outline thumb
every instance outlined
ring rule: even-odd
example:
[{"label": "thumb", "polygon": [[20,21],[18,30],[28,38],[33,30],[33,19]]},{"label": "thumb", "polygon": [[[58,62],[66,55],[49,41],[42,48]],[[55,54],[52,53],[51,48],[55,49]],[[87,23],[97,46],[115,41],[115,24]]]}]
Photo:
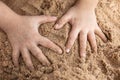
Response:
[{"label": "thumb", "polygon": [[63,27],[70,19],[70,16],[66,14],[64,16],[58,20],[54,27],[56,28],[54,29],[59,29]]},{"label": "thumb", "polygon": [[43,15],[37,18],[40,18],[38,19],[40,24],[42,23],[53,22],[57,20],[57,17],[53,16],[47,16]]}]

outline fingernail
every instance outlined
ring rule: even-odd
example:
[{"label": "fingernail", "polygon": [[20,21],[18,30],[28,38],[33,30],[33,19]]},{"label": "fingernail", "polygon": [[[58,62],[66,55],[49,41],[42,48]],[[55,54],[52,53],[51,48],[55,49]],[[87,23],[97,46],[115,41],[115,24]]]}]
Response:
[{"label": "fingernail", "polygon": [[66,52],[69,53],[70,51],[70,49],[66,49]]},{"label": "fingernail", "polygon": [[81,54],[82,59],[83,58],[86,58],[86,54]]}]

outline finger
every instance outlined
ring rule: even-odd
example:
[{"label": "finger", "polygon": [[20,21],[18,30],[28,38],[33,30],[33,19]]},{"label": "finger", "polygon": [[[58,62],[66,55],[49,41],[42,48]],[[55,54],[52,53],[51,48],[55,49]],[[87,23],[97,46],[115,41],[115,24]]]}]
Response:
[{"label": "finger", "polygon": [[55,25],[55,29],[59,29],[63,27],[70,19],[70,15],[68,13],[66,14],[63,16],[61,16],[63,17],[59,19]]},{"label": "finger", "polygon": [[43,53],[42,53],[41,49],[37,47],[37,46],[33,44],[30,48],[29,48],[31,52],[42,64],[43,65],[50,65],[50,63]]},{"label": "finger", "polygon": [[19,59],[20,53],[17,47],[13,48],[13,50],[12,59],[15,66],[19,66],[19,61],[18,63]]},{"label": "finger", "polygon": [[95,35],[93,32],[89,32],[91,33],[88,33],[88,40],[93,51],[96,52],[97,52],[97,45]]},{"label": "finger", "polygon": [[62,54],[62,52],[63,52],[61,48],[59,47],[54,43],[48,39],[44,37],[42,37],[42,41],[40,38],[39,44],[47,48],[50,48],[51,50],[55,50],[53,51],[60,53],[58,54]]},{"label": "finger", "polygon": [[41,23],[44,23],[49,22],[53,22],[57,20],[57,17],[53,16],[47,16],[43,15],[43,16],[38,17],[38,19],[41,25]]},{"label": "finger", "polygon": [[77,37],[80,30],[77,28],[73,26],[72,31],[70,32],[68,40],[66,46],[66,51],[68,54],[73,45]]},{"label": "finger", "polygon": [[34,70],[33,64],[31,60],[29,51],[25,48],[24,47],[21,51],[22,56],[24,61],[28,68],[32,71]]},{"label": "finger", "polygon": [[107,42],[107,38],[100,28],[98,26],[98,28],[95,32],[95,34],[99,36],[103,41],[103,42]]},{"label": "finger", "polygon": [[87,32],[85,32],[81,31],[79,36],[79,40],[80,44],[79,42],[80,46],[80,56],[84,58],[86,57],[86,50],[87,38]]}]

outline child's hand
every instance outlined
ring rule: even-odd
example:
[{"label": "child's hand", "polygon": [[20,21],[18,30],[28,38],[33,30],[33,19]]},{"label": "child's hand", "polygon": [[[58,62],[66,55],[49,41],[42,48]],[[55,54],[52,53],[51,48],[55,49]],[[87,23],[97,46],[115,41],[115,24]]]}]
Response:
[{"label": "child's hand", "polygon": [[43,46],[51,49],[61,54],[62,52],[62,50],[56,45],[52,42],[46,38],[40,35],[38,29],[41,24],[48,22],[52,22],[56,20],[57,19],[56,17],[44,16],[21,16],[17,14],[13,11],[7,6],[2,2],[0,0],[0,28],[6,32],[10,41],[11,45],[13,49],[13,53],[12,56],[14,64],[17,66],[19,65],[18,60],[18,59],[20,55],[20,52],[22,56],[24,60],[24,61],[30,70],[33,70],[34,69],[30,56],[30,52],[44,65],[48,65],[51,63],[48,60],[39,48],[38,45],[42,45]]},{"label": "child's hand", "polygon": [[74,43],[78,36],[79,40],[80,48],[80,56],[82,57],[86,57],[86,50],[87,38],[89,41],[92,49],[97,52],[97,47],[95,34],[97,34],[105,43],[107,40],[107,39],[103,32],[101,30],[97,23],[96,18],[95,12],[94,9],[78,7],[79,6],[75,6],[73,7],[59,20],[58,21],[55,26],[55,29],[59,29],[63,27],[68,21],[72,26],[71,32],[69,34],[68,43],[67,41],[66,48],[66,52],[69,52]]},{"label": "child's hand", "polygon": [[22,56],[25,63],[31,71],[32,70],[34,69],[30,56],[30,52],[44,65],[49,65],[50,63],[43,53],[42,52],[40,48],[39,49],[38,45],[42,45],[43,46],[51,49],[61,54],[62,52],[62,50],[56,45],[52,42],[46,38],[40,35],[38,31],[38,27],[42,24],[48,22],[52,22],[56,20],[56,17],[44,16],[22,16],[21,18],[21,15],[18,19],[13,22],[15,23],[9,24],[9,28],[6,29],[6,34],[7,32],[8,37],[13,48],[13,53],[12,55],[14,64],[17,66],[18,66],[19,62],[18,64],[18,59],[20,55],[20,52]]}]

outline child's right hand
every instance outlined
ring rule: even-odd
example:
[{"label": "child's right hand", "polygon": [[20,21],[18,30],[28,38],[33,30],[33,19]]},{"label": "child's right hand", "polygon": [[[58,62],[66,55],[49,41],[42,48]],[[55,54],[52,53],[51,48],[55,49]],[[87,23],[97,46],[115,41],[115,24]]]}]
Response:
[{"label": "child's right hand", "polygon": [[[93,3],[95,5],[97,4],[92,2],[94,1],[86,0],[77,0],[81,2],[79,3],[78,3],[67,11],[67,13],[60,18],[55,25],[55,29],[59,29],[63,27],[65,24],[69,22],[71,24],[72,28],[69,34],[68,41],[66,45],[66,52],[69,53],[70,49],[71,49],[74,43],[78,36],[79,42],[79,46],[80,48],[79,47],[80,56],[82,57],[86,57],[86,52],[87,40],[89,41],[92,49],[93,50],[96,52],[97,52],[97,46],[95,34],[96,34],[105,42],[107,42],[107,38],[106,37],[100,28],[97,23],[95,12],[95,8],[96,6],[93,7]],[[89,3],[90,1],[92,4],[92,5]],[[97,0],[93,0],[96,1],[97,3]],[[84,4],[82,3],[83,1],[84,3]]]},{"label": "child's right hand", "polygon": [[56,20],[57,19],[56,17],[44,16],[20,16],[15,18],[17,19],[13,21],[15,21],[16,22],[11,21],[11,22],[7,28],[5,29],[3,29],[7,34],[10,41],[11,45],[13,49],[13,53],[12,56],[14,64],[14,65],[18,66],[19,63],[18,60],[21,52],[21,54],[25,63],[31,71],[32,70],[34,69],[30,56],[30,52],[44,65],[49,65],[50,63],[43,53],[42,53],[41,49],[37,46],[38,44],[51,49],[61,54],[62,52],[62,50],[56,45],[48,39],[40,35],[38,31],[39,26],[44,23],[48,22],[52,22]]}]

